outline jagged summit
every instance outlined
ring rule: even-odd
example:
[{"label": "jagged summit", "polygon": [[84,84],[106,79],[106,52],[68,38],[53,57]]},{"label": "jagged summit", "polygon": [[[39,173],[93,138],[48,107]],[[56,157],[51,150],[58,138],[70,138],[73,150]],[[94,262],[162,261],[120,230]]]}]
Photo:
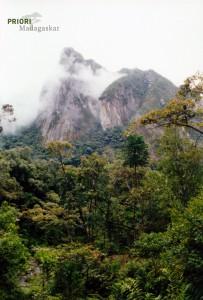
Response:
[{"label": "jagged summit", "polygon": [[59,78],[58,83],[54,86],[47,86],[41,94],[41,101],[48,105],[44,105],[44,110],[40,112],[37,122],[43,135],[46,140],[60,140],[77,138],[87,133],[94,128],[103,128],[103,129],[126,125],[134,118],[139,116],[150,109],[160,107],[160,104],[174,96],[177,90],[174,84],[159,74],[152,70],[144,71],[137,69],[122,68],[117,74],[108,71],[92,59],[86,59],[78,52],[70,47],[63,49],[60,59],[60,65],[64,68],[65,72],[63,78]]},{"label": "jagged summit", "polygon": [[78,74],[79,71],[80,73],[81,68],[88,67],[92,70],[93,74],[97,72],[97,70],[102,69],[102,66],[100,65],[92,59],[85,59],[81,54],[71,47],[67,47],[65,48],[64,48],[61,54],[60,60],[60,64],[64,67],[65,71],[69,72],[71,74]]}]

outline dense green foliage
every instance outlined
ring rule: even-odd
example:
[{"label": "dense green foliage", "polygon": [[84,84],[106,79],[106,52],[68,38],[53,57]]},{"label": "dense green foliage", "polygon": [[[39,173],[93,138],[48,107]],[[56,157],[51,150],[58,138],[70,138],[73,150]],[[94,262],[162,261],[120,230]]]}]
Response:
[{"label": "dense green foliage", "polygon": [[175,128],[171,128],[161,137],[156,157],[151,156],[142,136],[128,136],[122,146],[112,149],[109,156],[105,149],[99,154],[93,151],[80,157],[78,164],[69,164],[75,152],[75,147],[66,142],[50,142],[44,150],[46,159],[33,155],[31,147],[20,147],[0,151],[0,167],[1,171],[0,190],[1,203],[0,212],[0,263],[1,267],[0,278],[0,299],[75,299],[143,300],[152,299],[200,299],[203,295],[203,196],[202,192],[203,180],[202,147],[188,138],[187,135]]},{"label": "dense green foliage", "polygon": [[[152,153],[141,135],[128,135],[125,139],[119,128],[92,135],[90,140],[76,142],[72,146],[69,142],[52,141],[44,147],[40,142],[40,138],[34,128],[19,139],[15,137],[3,139],[4,147],[0,152],[0,300],[83,300],[199,300],[203,298],[203,146],[190,138],[187,131],[177,126],[171,126],[164,131]],[[36,140],[40,143],[34,150]]]},{"label": "dense green foliage", "polygon": [[[90,154],[96,151],[96,152],[100,154],[104,152],[108,155],[113,154],[112,149],[118,149],[122,147],[124,141],[123,134],[123,128],[117,127],[103,131],[100,126],[95,128],[91,130],[88,134],[81,137],[73,142],[74,147],[72,155],[70,159],[65,161],[66,164],[70,163],[76,165],[80,164],[80,156]],[[47,151],[45,146],[43,146],[43,137],[41,136],[40,129],[35,126],[37,125],[32,125],[28,128],[25,128],[20,131],[10,135],[6,135],[0,136],[0,149],[6,150],[19,147],[23,147],[27,146],[32,149],[32,156],[35,158],[40,158],[47,159]]]}]

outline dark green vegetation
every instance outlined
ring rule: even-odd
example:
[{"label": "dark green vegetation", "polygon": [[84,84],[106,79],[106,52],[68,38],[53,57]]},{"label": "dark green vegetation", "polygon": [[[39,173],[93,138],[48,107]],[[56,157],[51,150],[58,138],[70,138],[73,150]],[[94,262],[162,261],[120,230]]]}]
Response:
[{"label": "dark green vegetation", "polygon": [[[81,155],[91,154],[96,151],[97,153],[101,154],[105,152],[108,154],[111,149],[118,149],[122,147],[124,141],[123,134],[123,128],[117,127],[103,131],[100,126],[92,130],[86,135],[85,135],[78,140],[76,140],[72,143],[74,147],[70,161],[66,159],[64,163],[79,164]],[[43,139],[40,132],[40,129],[33,125],[28,128],[23,129],[22,131],[17,134],[13,135],[5,135],[0,137],[0,149],[7,150],[18,147],[22,147],[29,146],[32,150],[31,155],[35,158],[40,158],[49,159],[48,154],[46,149],[43,145]]]},{"label": "dark green vegetation", "polygon": [[[95,299],[122,300],[201,300],[203,295],[203,148],[198,142],[191,139],[183,128],[174,125],[166,128],[159,140],[159,146],[152,155],[142,136],[132,134],[123,139],[120,129],[104,132],[97,138],[74,144],[58,141],[47,143],[45,150],[41,144],[40,154],[21,142],[20,147],[11,148],[12,141],[7,140],[10,146],[0,151],[0,299],[5,300],[60,300]],[[30,137],[35,133],[30,130]]]}]

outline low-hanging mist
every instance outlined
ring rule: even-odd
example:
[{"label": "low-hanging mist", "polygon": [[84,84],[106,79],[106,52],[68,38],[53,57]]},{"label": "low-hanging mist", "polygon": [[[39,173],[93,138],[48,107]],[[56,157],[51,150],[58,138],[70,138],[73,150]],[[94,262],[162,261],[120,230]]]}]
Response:
[{"label": "low-hanging mist", "polygon": [[[112,82],[121,76],[121,74],[114,72],[109,72],[104,68],[100,66],[95,72],[91,67],[91,65],[86,64],[85,66],[83,56],[81,62],[75,62],[73,57],[69,56],[66,62],[63,61],[64,49],[61,55],[60,62],[50,63],[50,68],[45,63],[44,70],[40,69],[40,72],[36,72],[36,66],[31,66],[35,68],[27,73],[26,66],[21,66],[24,68],[24,72],[29,75],[22,77],[18,77],[11,81],[16,83],[11,89],[7,86],[0,86],[0,105],[8,103],[14,106],[16,121],[12,123],[8,123],[5,119],[4,124],[4,133],[15,133],[25,127],[30,125],[37,117],[40,112],[50,110],[50,107],[53,103],[53,98],[54,92],[64,79],[68,80],[71,78],[83,83],[83,92],[93,98],[98,98],[105,88]],[[71,48],[64,48],[71,50],[72,55],[80,56],[81,55]],[[93,60],[86,60],[96,64]],[[43,96],[46,90],[46,97]],[[72,70],[74,65],[74,71]]]}]

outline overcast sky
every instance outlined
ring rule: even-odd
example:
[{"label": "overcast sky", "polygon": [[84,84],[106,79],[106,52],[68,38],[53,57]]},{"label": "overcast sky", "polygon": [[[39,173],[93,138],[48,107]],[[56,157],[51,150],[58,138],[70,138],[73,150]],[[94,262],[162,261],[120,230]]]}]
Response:
[{"label": "overcast sky", "polygon": [[[115,71],[124,67],[145,69],[153,69],[166,77],[178,85],[187,77],[198,71],[203,71],[203,0],[197,0],[65,0],[0,0],[0,104],[10,102],[27,115],[30,108],[35,114],[34,107],[38,100],[41,87],[48,78],[52,77],[62,49],[67,46],[71,46],[83,54],[85,58],[92,58],[109,70]],[[7,25],[7,18],[18,18],[36,11],[43,16],[41,23],[35,24],[40,26],[49,24],[53,26],[60,26],[60,32],[20,32],[16,25]]]}]

